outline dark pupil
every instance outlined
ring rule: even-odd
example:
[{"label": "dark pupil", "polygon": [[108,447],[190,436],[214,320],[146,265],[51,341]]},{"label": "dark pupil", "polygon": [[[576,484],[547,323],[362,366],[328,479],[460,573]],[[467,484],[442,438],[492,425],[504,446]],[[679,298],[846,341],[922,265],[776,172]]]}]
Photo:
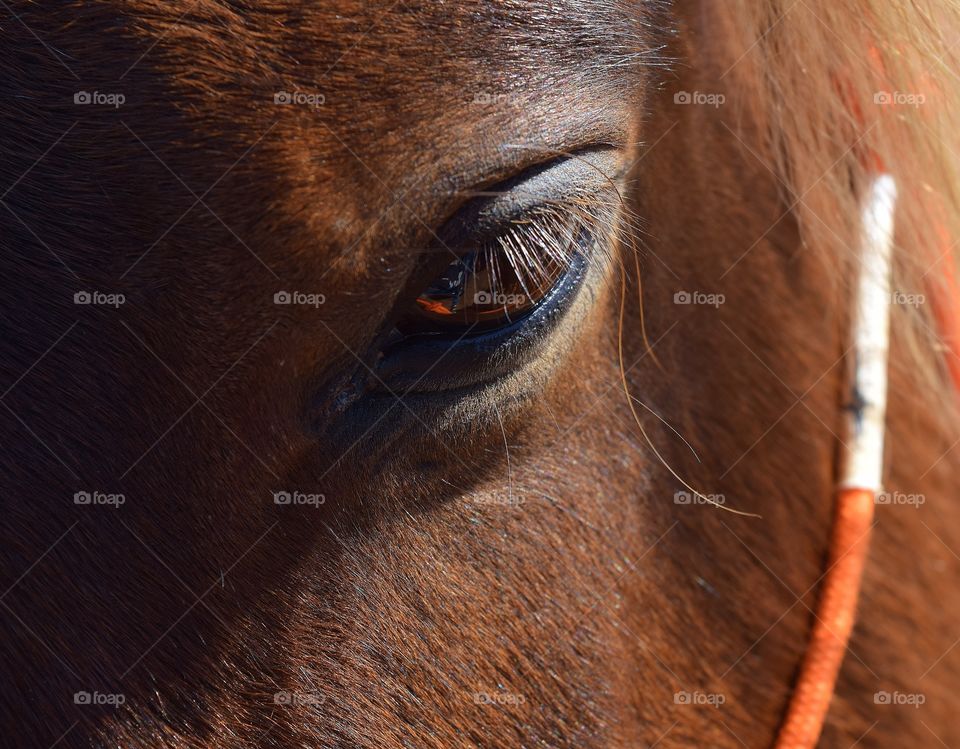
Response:
[{"label": "dark pupil", "polygon": [[555,261],[542,264],[535,274],[525,274],[522,279],[509,262],[498,253],[493,252],[488,248],[481,248],[464,255],[454,261],[417,297],[414,312],[405,318],[401,327],[406,332],[446,332],[464,329],[480,332],[514,322],[533,310],[563,274],[563,267]]}]

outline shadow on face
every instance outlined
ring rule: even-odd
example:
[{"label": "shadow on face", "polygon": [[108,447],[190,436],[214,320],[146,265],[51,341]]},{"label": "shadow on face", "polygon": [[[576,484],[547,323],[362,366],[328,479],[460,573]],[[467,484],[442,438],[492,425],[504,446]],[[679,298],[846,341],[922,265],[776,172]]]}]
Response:
[{"label": "shadow on face", "polygon": [[[590,639],[609,624],[580,622],[584,591],[605,583],[563,561],[566,542],[597,548],[596,518],[564,514],[582,488],[611,497],[621,491],[609,468],[624,427],[581,429],[578,405],[606,396],[616,374],[619,247],[630,212],[621,203],[647,81],[658,60],[644,11],[607,0],[587,3],[195,3],[71,3],[52,10],[23,4],[0,62],[17,97],[3,134],[9,161],[6,275],[15,291],[3,309],[11,329],[3,357],[19,373],[51,349],[7,401],[14,412],[34,415],[33,442],[18,423],[7,426],[25,477],[42,489],[44,501],[19,509],[18,534],[45,547],[64,529],[49,522],[52,505],[74,524],[53,559],[81,570],[54,605],[29,607],[30,587],[18,591],[26,627],[65,645],[67,660],[40,654],[22,630],[13,635],[31,677],[72,690],[114,690],[130,697],[118,712],[88,713],[73,737],[143,738],[160,721],[168,735],[214,736],[233,720],[229,704],[244,690],[258,695],[242,730],[263,725],[277,689],[320,679],[334,699],[299,703],[274,740],[324,734],[352,746],[365,719],[376,722],[380,742],[404,734],[391,693],[419,680],[428,686],[409,708],[426,716],[434,699],[451,700],[479,726],[489,701],[465,696],[498,692],[504,659],[556,660],[580,685],[535,684],[501,713],[502,730],[527,721],[531,736],[578,741],[598,732],[606,677],[590,672],[591,658],[551,652],[561,634]],[[526,596],[546,620],[546,635],[507,622],[504,637],[470,634],[501,604],[518,608]],[[446,631],[442,639],[464,649],[445,675],[429,663],[430,637],[406,638],[418,618]],[[79,492],[122,495],[126,502],[111,515],[69,500]],[[562,473],[577,460],[580,487],[569,486]],[[444,552],[449,569],[418,579]],[[56,580],[53,567],[32,579],[41,587]],[[94,622],[113,621],[110,644]],[[510,554],[515,565],[480,564]]]}]

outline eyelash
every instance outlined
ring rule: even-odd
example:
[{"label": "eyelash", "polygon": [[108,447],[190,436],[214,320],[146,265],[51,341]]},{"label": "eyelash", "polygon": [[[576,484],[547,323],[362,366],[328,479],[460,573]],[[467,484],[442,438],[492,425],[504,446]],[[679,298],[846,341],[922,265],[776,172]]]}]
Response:
[{"label": "eyelash", "polygon": [[459,239],[443,245],[458,256],[418,296],[412,309],[401,318],[397,326],[402,334],[447,333],[474,335],[513,324],[534,311],[557,286],[575,273],[579,276],[587,264],[606,264],[611,252],[616,211],[609,190],[597,191],[579,191],[549,202],[534,203],[510,216],[510,204],[523,203],[525,196],[516,192],[492,196],[494,200],[459,227]]},{"label": "eyelash", "polygon": [[512,222],[492,241],[484,243],[481,251],[487,253],[486,262],[498,272],[502,262],[506,263],[526,292],[550,283],[568,270],[577,254],[584,254],[588,260],[595,261],[606,259],[595,254],[609,252],[608,237],[612,229],[612,211],[597,199],[589,199],[576,204],[561,203],[544,206],[531,211],[521,220]]}]

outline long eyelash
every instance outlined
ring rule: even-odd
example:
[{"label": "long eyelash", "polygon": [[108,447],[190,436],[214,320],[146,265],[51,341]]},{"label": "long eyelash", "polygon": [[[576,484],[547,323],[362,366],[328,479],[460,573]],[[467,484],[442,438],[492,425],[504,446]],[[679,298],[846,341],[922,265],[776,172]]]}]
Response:
[{"label": "long eyelash", "polygon": [[585,255],[589,262],[604,262],[611,249],[609,239],[613,233],[616,207],[591,195],[538,207],[523,218],[512,223],[492,241],[486,243],[482,249],[491,272],[491,281],[495,291],[503,290],[501,262],[506,261],[526,295],[531,295],[531,290],[540,288],[556,279],[558,274],[567,271],[577,255]]}]

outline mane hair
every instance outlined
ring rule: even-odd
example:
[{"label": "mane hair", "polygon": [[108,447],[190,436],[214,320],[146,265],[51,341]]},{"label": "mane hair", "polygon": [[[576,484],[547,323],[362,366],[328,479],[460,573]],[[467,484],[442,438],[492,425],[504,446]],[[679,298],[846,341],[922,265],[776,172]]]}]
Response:
[{"label": "mane hair", "polygon": [[956,284],[960,210],[958,195],[960,156],[960,108],[956,105],[960,81],[960,49],[952,37],[960,26],[960,5],[952,0],[907,0],[898,3],[864,0],[838,3],[831,0],[771,0],[761,3],[737,0],[725,6],[728,25],[717,37],[732,62],[722,77],[734,78],[729,87],[740,94],[735,106],[754,108],[752,120],[764,124],[760,136],[776,161],[768,165],[778,176],[786,206],[791,206],[800,228],[804,249],[818,253],[834,270],[836,293],[849,298],[854,280],[861,197],[867,182],[878,169],[893,174],[898,186],[893,290],[904,294],[923,295],[925,304],[894,304],[892,326],[912,356],[891,362],[893,367],[916,367],[924,390],[938,394],[946,387],[944,341],[936,320],[936,300],[944,300]]},{"label": "mane hair", "polygon": [[[952,627],[926,612],[938,599],[945,610],[938,615],[949,623],[953,602],[929,570],[941,548],[955,548],[956,539],[946,518],[956,510],[952,500],[956,462],[957,403],[949,369],[956,366],[949,317],[957,298],[960,242],[960,98],[960,47],[955,40],[960,24],[960,4],[952,0],[850,0],[768,0],[762,3],[735,0],[710,16],[724,24],[692,54],[709,56],[707,67],[720,73],[719,87],[729,96],[724,117],[744,147],[746,159],[759,158],[778,180],[785,220],[792,216],[800,236],[799,253],[809,253],[821,263],[838,311],[850,310],[859,273],[858,250],[863,195],[877,172],[891,173],[897,184],[892,290],[919,302],[892,304],[891,401],[888,416],[887,487],[915,490],[918,485],[936,499],[938,511],[924,520],[887,516],[874,531],[854,639],[836,690],[823,745],[848,745],[881,716],[870,704],[869,694],[892,683],[933,694],[957,679],[942,662],[930,679],[922,680],[953,640]],[[883,712],[879,730],[863,743],[881,742],[880,733],[932,744],[931,729],[910,716]],[[890,647],[910,651],[875,674],[858,659],[877,664]],[[790,298],[771,301],[789,308]]]}]

